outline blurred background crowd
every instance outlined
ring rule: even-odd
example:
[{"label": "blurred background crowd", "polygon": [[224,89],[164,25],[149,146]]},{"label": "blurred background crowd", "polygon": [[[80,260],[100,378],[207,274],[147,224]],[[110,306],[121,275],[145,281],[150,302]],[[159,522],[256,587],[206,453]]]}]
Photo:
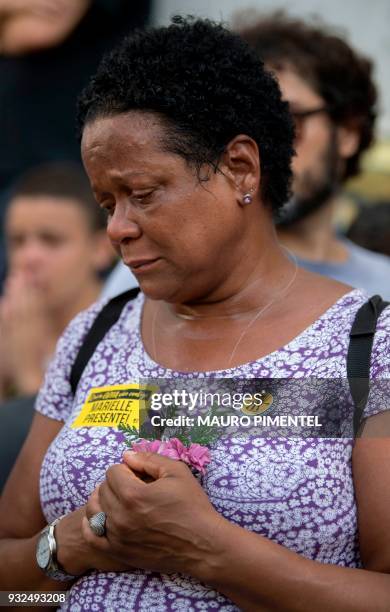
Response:
[{"label": "blurred background crowd", "polygon": [[289,102],[296,132],[292,195],[277,223],[280,240],[298,259],[302,266],[390,299],[390,36],[390,6],[387,0],[348,0],[342,4],[333,0],[291,0],[276,6],[275,1],[253,0],[245,5],[241,0],[138,0],[0,0],[0,465],[0,491],[32,418],[34,399],[58,338],[70,320],[97,299],[110,297],[136,284],[130,272],[120,264],[104,233],[105,217],[95,203],[82,166],[75,131],[76,98],[105,52],[134,28],[168,23],[173,14],[189,14],[225,21],[252,45],[278,80],[284,98]]}]

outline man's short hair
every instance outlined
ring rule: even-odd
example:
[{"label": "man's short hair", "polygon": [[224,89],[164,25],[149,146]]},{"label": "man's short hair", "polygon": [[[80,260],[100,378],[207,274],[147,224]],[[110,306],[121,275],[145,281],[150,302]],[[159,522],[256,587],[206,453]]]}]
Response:
[{"label": "man's short hair", "polygon": [[92,231],[97,231],[106,228],[107,220],[106,215],[96,202],[93,196],[89,182],[81,165],[70,161],[50,162],[31,168],[16,181],[11,193],[11,200],[21,196],[34,197],[46,196],[56,198],[63,198],[73,200],[86,217],[89,226]]},{"label": "man's short hair", "polygon": [[257,52],[260,58],[272,69],[293,68],[301,78],[321,96],[329,110],[329,115],[335,124],[356,127],[359,134],[359,145],[356,153],[347,160],[344,179],[352,176],[358,173],[361,153],[368,148],[373,138],[376,113],[377,92],[372,77],[372,61],[354,50],[333,30],[321,23],[308,23],[302,20],[289,17],[284,11],[279,11],[259,18],[247,26],[237,26],[241,35]]}]

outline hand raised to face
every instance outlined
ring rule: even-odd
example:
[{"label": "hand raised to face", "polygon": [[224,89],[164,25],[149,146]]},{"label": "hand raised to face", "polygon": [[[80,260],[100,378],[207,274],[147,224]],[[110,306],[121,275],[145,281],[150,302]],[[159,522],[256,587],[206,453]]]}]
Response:
[{"label": "hand raised to face", "polygon": [[4,289],[4,294],[0,302],[0,330],[3,368],[6,376],[19,393],[28,395],[36,393],[41,385],[47,361],[55,344],[55,339],[48,319],[42,294],[21,271],[14,273],[7,278]]},{"label": "hand raised to face", "polygon": [[[126,452],[123,457],[124,463],[112,466],[107,470],[106,479],[99,487],[99,508],[107,514],[105,537],[98,537],[93,534],[86,518],[83,523],[83,534],[89,544],[119,560],[125,561],[135,567],[163,572],[184,572],[196,577],[202,575],[202,567],[216,553],[213,549],[213,536],[224,520],[214,509],[198,482],[185,464],[153,453],[136,453]],[[96,505],[87,504],[86,514],[89,519],[96,511]],[[141,480],[145,476],[153,477],[152,483]]]}]

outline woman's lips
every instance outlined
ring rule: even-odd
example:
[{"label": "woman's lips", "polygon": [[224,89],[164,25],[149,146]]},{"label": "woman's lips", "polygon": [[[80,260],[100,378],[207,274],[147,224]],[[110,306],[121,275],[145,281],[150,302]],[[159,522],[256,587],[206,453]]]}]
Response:
[{"label": "woman's lips", "polygon": [[127,265],[133,272],[137,274],[141,272],[145,272],[151,269],[161,261],[160,257],[152,259],[124,260],[125,265]]}]

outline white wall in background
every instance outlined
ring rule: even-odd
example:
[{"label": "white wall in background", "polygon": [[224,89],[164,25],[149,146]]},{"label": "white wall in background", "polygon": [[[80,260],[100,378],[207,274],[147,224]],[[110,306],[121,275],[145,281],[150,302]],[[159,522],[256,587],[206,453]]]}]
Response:
[{"label": "white wall in background", "polygon": [[319,15],[331,25],[342,29],[353,46],[369,56],[375,61],[376,69],[375,74],[380,94],[380,118],[378,128],[378,136],[390,138],[390,0],[288,0],[281,2],[272,0],[154,0],[153,23],[160,25],[168,23],[171,15],[176,14],[191,14],[215,19],[228,21],[235,12],[249,8],[255,8],[261,10],[274,10],[278,8],[284,8],[296,16]]}]

